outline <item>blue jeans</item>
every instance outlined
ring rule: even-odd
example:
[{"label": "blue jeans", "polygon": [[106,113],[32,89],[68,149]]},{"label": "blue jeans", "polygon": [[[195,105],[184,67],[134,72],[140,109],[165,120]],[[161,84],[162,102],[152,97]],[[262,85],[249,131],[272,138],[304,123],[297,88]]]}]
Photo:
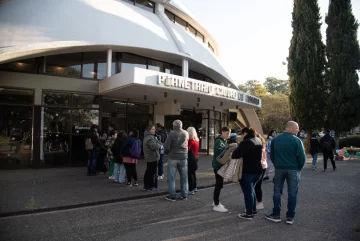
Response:
[{"label": "blue jeans", "polygon": [[315,167],[317,163],[318,153],[313,153],[312,156],[313,157],[312,166]]},{"label": "blue jeans", "polygon": [[187,197],[188,193],[188,170],[187,159],[183,160],[173,160],[169,159],[168,162],[168,170],[167,174],[168,190],[171,197],[172,198],[176,198],[176,189],[175,185],[176,179],[176,170],[178,170],[180,175],[181,194],[183,197]]},{"label": "blue jeans", "polygon": [[126,173],[125,169],[124,164],[121,164],[114,162],[114,168],[113,172],[114,180],[115,182],[124,183],[125,181]]},{"label": "blue jeans", "polygon": [[88,154],[88,174],[96,174],[97,161],[99,154],[99,152],[93,151],[89,151]]},{"label": "blue jeans", "polygon": [[246,213],[249,215],[253,215],[253,212],[257,211],[256,210],[256,196],[254,188],[255,184],[260,180],[262,173],[244,173],[243,172],[242,177],[239,181],[241,187],[243,191],[246,209]]},{"label": "blue jeans", "polygon": [[164,161],[164,154],[160,154],[160,158],[158,162],[158,176],[162,176],[163,175]]},{"label": "blue jeans", "polygon": [[288,204],[287,206],[288,210],[286,214],[287,218],[288,217],[294,218],[295,214],[297,199],[298,190],[300,181],[301,171],[297,170],[277,169],[275,170],[274,187],[274,192],[273,201],[274,203],[273,214],[280,217],[281,207],[281,198],[285,181],[286,180],[288,188]]}]

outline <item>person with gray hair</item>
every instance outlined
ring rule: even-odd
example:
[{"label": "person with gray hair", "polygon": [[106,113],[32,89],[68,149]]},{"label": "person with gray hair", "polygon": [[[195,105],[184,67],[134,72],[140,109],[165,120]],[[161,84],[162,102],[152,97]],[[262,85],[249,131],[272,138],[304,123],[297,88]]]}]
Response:
[{"label": "person with gray hair", "polygon": [[299,127],[297,123],[293,121],[289,121],[286,125],[285,131],[273,139],[271,143],[271,149],[270,156],[275,168],[274,187],[274,192],[273,197],[274,207],[272,213],[268,215],[265,215],[266,219],[275,222],[281,222],[280,214],[281,210],[281,198],[283,191],[283,187],[286,179],[288,190],[288,201],[286,217],[286,224],[292,225],[294,221],[295,212],[297,201],[297,196],[299,187],[301,172],[306,161],[306,156],[302,142],[296,135],[299,131]]},{"label": "person with gray hair", "polygon": [[167,175],[168,189],[169,195],[164,198],[170,201],[176,201],[176,189],[175,185],[176,179],[176,170],[178,170],[180,175],[181,197],[183,200],[187,200],[188,192],[188,165],[187,161],[188,155],[188,144],[189,136],[188,132],[182,129],[182,122],[179,120],[175,120],[173,123],[173,129],[168,136],[164,144],[164,148],[165,154],[168,154],[168,168]]}]

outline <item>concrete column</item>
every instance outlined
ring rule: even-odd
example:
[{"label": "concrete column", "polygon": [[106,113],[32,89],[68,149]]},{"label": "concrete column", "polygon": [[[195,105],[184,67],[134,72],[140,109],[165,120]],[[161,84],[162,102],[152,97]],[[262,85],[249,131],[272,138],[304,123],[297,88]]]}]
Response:
[{"label": "concrete column", "polygon": [[165,12],[165,10],[164,5],[159,2],[156,2],[155,9],[155,14],[157,14],[157,15],[161,12]]},{"label": "concrete column", "polygon": [[189,65],[188,60],[184,59],[182,61],[182,76],[185,77],[189,77]]},{"label": "concrete column", "polygon": [[106,76],[109,77],[111,76],[112,69],[111,71],[112,61],[112,49],[108,49],[107,52],[107,60],[106,71],[107,69]]}]

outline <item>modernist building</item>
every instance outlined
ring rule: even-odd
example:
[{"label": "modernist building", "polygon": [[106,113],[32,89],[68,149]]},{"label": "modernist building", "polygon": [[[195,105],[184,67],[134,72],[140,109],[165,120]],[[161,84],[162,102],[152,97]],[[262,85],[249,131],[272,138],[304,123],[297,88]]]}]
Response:
[{"label": "modernist building", "polygon": [[142,132],[147,125],[160,122],[169,130],[173,120],[178,118],[184,121],[184,127],[193,126],[199,131],[201,139],[201,151],[208,153],[212,150],[215,136],[223,125],[227,125],[229,120],[229,109],[237,113],[237,118],[241,125],[251,125],[261,132],[261,128],[254,109],[261,107],[261,100],[241,92],[231,80],[219,61],[219,48],[215,40],[210,34],[178,1],[150,0],[70,0],[52,1],[34,0],[30,1],[16,0],[3,0],[0,4],[0,168],[17,168],[44,165],[78,165],[86,163],[86,154],[84,150],[84,136],[92,123],[98,124],[102,128],[107,128],[109,123],[115,124],[118,130],[126,131],[135,128]]}]

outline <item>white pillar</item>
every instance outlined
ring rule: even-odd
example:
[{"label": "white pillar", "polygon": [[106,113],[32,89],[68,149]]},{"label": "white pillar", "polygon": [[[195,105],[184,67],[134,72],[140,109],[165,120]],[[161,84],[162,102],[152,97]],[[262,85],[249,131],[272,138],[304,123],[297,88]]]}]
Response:
[{"label": "white pillar", "polygon": [[163,14],[165,11],[164,5],[159,2],[161,1],[157,2],[156,1],[155,8],[155,13],[158,14],[162,12]]},{"label": "white pillar", "polygon": [[112,49],[108,49],[107,52],[107,58],[106,71],[107,69],[106,74],[106,76],[109,77],[111,76],[111,72],[112,72],[111,68],[112,64]]},{"label": "white pillar", "polygon": [[182,61],[182,76],[185,77],[189,77],[189,65],[188,60],[184,59]]}]

